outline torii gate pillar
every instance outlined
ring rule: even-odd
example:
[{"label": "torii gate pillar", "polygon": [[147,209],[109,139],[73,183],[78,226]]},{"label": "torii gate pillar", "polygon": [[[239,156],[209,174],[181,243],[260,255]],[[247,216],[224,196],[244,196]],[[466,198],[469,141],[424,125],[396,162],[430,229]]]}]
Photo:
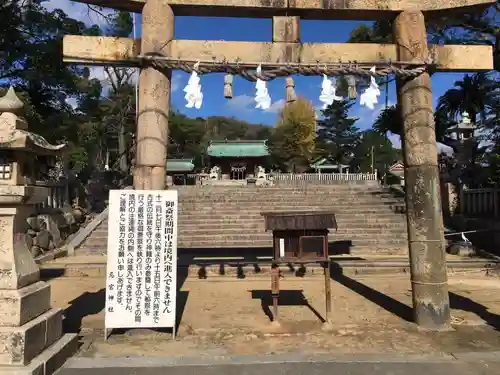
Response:
[{"label": "torii gate pillar", "polygon": [[[435,330],[450,329],[450,312],[447,279],[444,229],[441,205],[439,175],[430,77],[427,72],[415,78],[398,82],[398,99],[404,126],[402,139],[404,152],[406,197],[409,251],[414,315],[415,321],[420,327]],[[428,57],[427,37],[423,13],[416,11],[406,11],[399,14],[394,23],[394,35],[400,61],[420,61],[425,62]]]},{"label": "torii gate pillar", "polygon": [[[161,190],[165,189],[166,167],[166,160],[168,141],[168,123],[170,106],[171,84],[171,69],[165,69],[161,71],[149,66],[141,69],[139,80],[139,88],[138,119],[136,139],[136,152],[133,185],[136,190],[142,189],[147,190]],[[170,6],[161,0],[148,0],[143,9],[142,16],[141,55],[164,55],[174,35],[174,15]]]}]

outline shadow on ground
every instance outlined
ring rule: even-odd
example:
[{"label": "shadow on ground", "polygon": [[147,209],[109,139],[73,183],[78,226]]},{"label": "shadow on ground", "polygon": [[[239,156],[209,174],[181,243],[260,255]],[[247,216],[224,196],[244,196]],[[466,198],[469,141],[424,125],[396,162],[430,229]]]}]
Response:
[{"label": "shadow on ground", "polygon": [[[278,313],[280,306],[304,306],[308,307],[311,311],[321,322],[325,322],[324,318],[314,307],[310,305],[302,290],[280,290],[278,301]],[[263,312],[268,317],[270,321],[276,320],[272,312],[273,300],[271,291],[267,290],[250,290],[252,299],[260,299]]]},{"label": "shadow on ground", "polygon": [[[77,333],[81,332],[83,319],[87,316],[98,314],[105,309],[106,290],[103,288],[96,292],[86,292],[75,299],[69,302],[70,306],[65,309],[64,315],[63,328],[66,333]],[[176,330],[178,330],[187,301],[189,292],[180,290],[188,276],[188,268],[179,266],[177,274],[177,293],[176,316]],[[112,331],[117,334],[128,332],[128,328]],[[156,331],[165,332],[172,332],[171,328],[166,329],[155,329]]]},{"label": "shadow on ground", "polygon": [[493,328],[500,331],[500,315],[489,312],[487,308],[483,305],[474,301],[471,299],[455,293],[453,292],[449,292],[450,303],[450,307],[453,309],[465,311],[474,313],[486,323]]},{"label": "shadow on ground", "polygon": [[[413,311],[412,307],[405,304],[356,280],[343,274],[342,268],[337,264],[332,264],[331,271],[331,278],[337,282],[348,288],[393,314],[408,322],[414,322],[413,315]],[[451,309],[465,311],[473,313],[480,318],[487,324],[496,330],[500,330],[500,315],[489,312],[485,306],[459,294],[453,292],[449,292],[450,306]]]},{"label": "shadow on ground", "polygon": [[408,322],[413,322],[413,315],[412,308],[409,306],[356,280],[343,274],[343,270],[338,264],[332,263],[331,272],[331,278],[335,281],[350,289],[374,303],[404,320]]}]

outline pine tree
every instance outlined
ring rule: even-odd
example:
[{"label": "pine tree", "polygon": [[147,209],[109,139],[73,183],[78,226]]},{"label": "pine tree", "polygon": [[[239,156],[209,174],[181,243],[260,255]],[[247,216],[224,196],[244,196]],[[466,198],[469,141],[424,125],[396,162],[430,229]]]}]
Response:
[{"label": "pine tree", "polygon": [[358,119],[348,117],[349,109],[354,105],[354,101],[335,101],[323,111],[324,120],[318,121],[318,147],[324,155],[329,156],[338,163],[347,164],[351,161],[354,151],[360,140],[360,130],[354,125]]}]

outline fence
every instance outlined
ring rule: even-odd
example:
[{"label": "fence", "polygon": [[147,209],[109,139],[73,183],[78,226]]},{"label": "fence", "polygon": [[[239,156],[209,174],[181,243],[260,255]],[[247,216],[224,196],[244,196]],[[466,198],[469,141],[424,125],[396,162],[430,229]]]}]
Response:
[{"label": "fence", "polygon": [[66,205],[70,204],[69,199],[68,185],[65,181],[61,182],[42,182],[40,181],[36,183],[39,186],[44,186],[50,188],[49,194],[45,201],[41,203],[37,204],[35,208],[37,212],[48,209],[61,209]]},{"label": "fence", "polygon": [[373,173],[322,173],[324,174],[310,173],[297,174],[291,173],[273,173],[273,181],[277,184],[319,184],[323,185],[345,183],[359,183],[369,181],[377,181],[377,172]]},{"label": "fence", "polygon": [[500,189],[494,188],[485,188],[483,189],[465,189],[461,190],[460,205],[462,215],[469,217],[500,217],[500,209],[499,205],[500,201]]}]

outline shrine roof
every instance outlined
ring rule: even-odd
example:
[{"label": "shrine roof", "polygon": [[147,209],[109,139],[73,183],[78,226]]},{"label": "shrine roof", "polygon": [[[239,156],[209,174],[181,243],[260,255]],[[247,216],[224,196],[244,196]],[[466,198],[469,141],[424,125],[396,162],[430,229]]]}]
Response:
[{"label": "shrine roof", "polygon": [[231,157],[235,158],[242,157],[262,157],[269,156],[269,151],[265,140],[244,140],[240,141],[211,141],[207,149],[207,155],[214,157]]},{"label": "shrine roof", "polygon": [[398,177],[400,177],[404,176],[404,166],[403,162],[398,161],[389,167],[388,173],[392,174]]},{"label": "shrine roof", "polygon": [[345,168],[349,167],[348,165],[340,164],[335,162],[329,158],[327,157],[323,157],[319,159],[318,159],[312,163],[311,163],[310,167],[314,169],[330,169]]},{"label": "shrine roof", "polygon": [[193,159],[186,158],[184,159],[168,159],[166,164],[166,168],[167,172],[192,172],[195,167],[193,163]]}]

